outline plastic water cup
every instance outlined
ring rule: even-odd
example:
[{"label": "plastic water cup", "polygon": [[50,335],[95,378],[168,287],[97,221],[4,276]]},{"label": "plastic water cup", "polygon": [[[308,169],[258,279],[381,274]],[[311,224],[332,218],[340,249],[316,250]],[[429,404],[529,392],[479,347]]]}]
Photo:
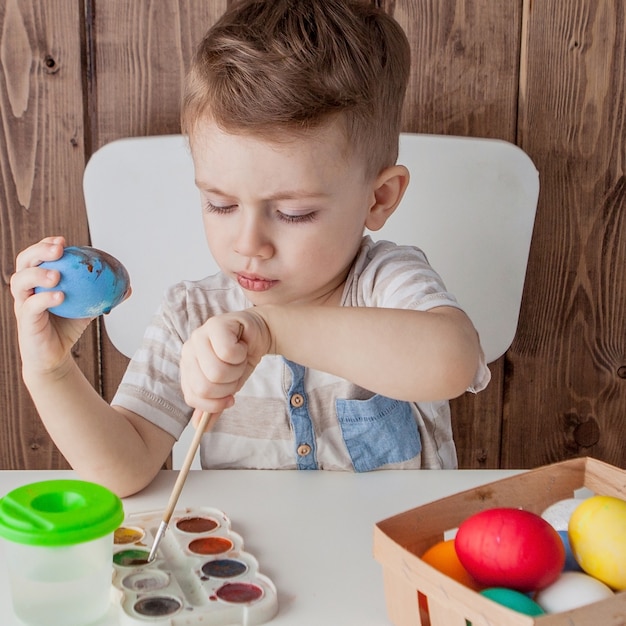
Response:
[{"label": "plastic water cup", "polygon": [[16,489],[0,499],[0,535],[5,541],[5,552],[14,611],[20,621],[32,626],[48,626],[55,624],[66,626],[83,626],[99,620],[109,609],[112,574],[113,534],[124,518],[122,501],[109,490],[97,484],[76,480],[52,480],[29,484]]}]

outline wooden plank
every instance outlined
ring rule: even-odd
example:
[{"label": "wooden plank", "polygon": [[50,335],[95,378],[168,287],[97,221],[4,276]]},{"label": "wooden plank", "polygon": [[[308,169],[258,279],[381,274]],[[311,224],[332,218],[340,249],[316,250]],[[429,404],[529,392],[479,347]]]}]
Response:
[{"label": "wooden plank", "polygon": [[451,606],[448,600],[442,602],[437,599],[428,597],[428,610],[432,626],[467,626],[467,623],[462,612],[459,612],[456,607]]},{"label": "wooden plank", "polygon": [[[82,172],[84,165],[84,141],[81,37],[82,25],[81,2],[62,0],[6,0],[0,4],[0,204],[2,291],[0,306],[0,405],[3,409],[0,424],[0,468],[5,469],[39,469],[68,467],[48,436],[21,381],[19,356],[16,343],[16,329],[9,286],[15,257],[20,250],[47,235],[63,234],[75,245],[89,242],[82,195]],[[97,383],[96,329],[94,325],[77,344],[75,355],[82,369],[93,384]]]},{"label": "wooden plank", "polygon": [[383,580],[385,597],[388,616],[391,622],[396,626],[428,626],[427,614],[425,620],[422,619],[422,614],[418,602],[418,592],[403,576],[394,569],[385,567],[383,570]]},{"label": "wooden plank", "polygon": [[[412,53],[412,71],[404,110],[404,131],[498,138],[515,143],[520,41],[519,27],[522,13],[521,0],[496,3],[485,0],[458,0],[454,3],[437,0],[406,0],[378,3],[392,14],[404,28],[411,43]],[[492,381],[487,389],[477,395],[467,394],[451,402],[453,426],[460,468],[500,468],[501,422],[505,373],[505,357],[490,365]]]},{"label": "wooden plank", "polygon": [[[109,142],[122,137],[179,133],[179,106],[184,76],[195,47],[206,31],[226,9],[227,1],[183,0],[164,0],[157,3],[139,2],[135,0],[92,0],[93,9],[89,16],[90,49],[92,50],[95,75],[90,84],[93,151]],[[103,383],[103,395],[109,401],[112,397],[129,361],[114,348],[103,332],[102,353]],[[149,220],[146,218],[146,236],[149,236]]]},{"label": "wooden plank", "polygon": [[458,0],[454,2],[443,2],[439,0],[406,0],[399,2],[383,2],[379,5],[387,6],[406,32],[412,47],[412,71],[405,105],[404,126],[407,131],[416,132],[499,138],[514,142],[515,138],[520,44],[519,26],[522,13],[522,0],[497,3],[486,0]]},{"label": "wooden plank", "polygon": [[626,177],[624,171],[626,136],[626,55],[625,4],[616,0],[548,0],[537,2],[527,1],[524,17],[519,134],[521,147],[531,156],[540,171],[541,190],[519,332],[508,357],[511,363],[505,408],[503,462],[504,467],[529,467],[572,456],[591,455],[625,468],[626,404],[626,278]]},{"label": "wooden plank", "polygon": [[459,468],[464,469],[496,469],[500,467],[502,411],[503,407],[503,389],[505,373],[505,356],[488,366],[493,375],[488,387],[478,394],[466,393],[450,402],[454,440],[456,444]]}]

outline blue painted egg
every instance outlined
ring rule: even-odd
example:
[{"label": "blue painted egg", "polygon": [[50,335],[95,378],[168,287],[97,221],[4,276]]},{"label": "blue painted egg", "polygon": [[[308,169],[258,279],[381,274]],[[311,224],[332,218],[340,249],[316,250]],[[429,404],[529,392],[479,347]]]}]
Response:
[{"label": "blue painted egg", "polygon": [[65,295],[64,302],[48,310],[60,317],[76,319],[96,317],[109,311],[123,301],[130,288],[130,279],[126,269],[116,258],[105,252],[88,246],[64,248],[63,256],[59,260],[41,263],[40,267],[59,271],[61,276],[58,285],[52,288],[37,287],[34,292],[49,291],[62,291]]},{"label": "blue painted egg", "polygon": [[582,569],[576,560],[571,547],[567,530],[557,530],[558,533],[564,545],[566,558],[565,557],[564,571],[582,571]]}]

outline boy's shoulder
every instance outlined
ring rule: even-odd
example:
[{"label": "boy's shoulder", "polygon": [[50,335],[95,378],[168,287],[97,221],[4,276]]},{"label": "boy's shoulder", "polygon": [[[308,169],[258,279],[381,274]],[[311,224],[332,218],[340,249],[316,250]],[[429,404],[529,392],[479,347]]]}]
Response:
[{"label": "boy's shoulder", "polygon": [[397,262],[401,263],[405,262],[414,263],[417,261],[429,265],[426,256],[422,250],[415,246],[397,244],[387,240],[374,240],[368,235],[364,235],[361,246],[355,258],[353,266],[358,271],[363,269],[370,264],[380,264],[390,262]]},{"label": "boy's shoulder", "polygon": [[440,276],[431,266],[422,250],[414,246],[400,245],[385,240],[373,241],[370,236],[365,236],[346,280],[342,302],[343,306],[377,306],[395,308],[409,308],[425,310],[439,305],[458,306],[452,294],[448,293]]}]

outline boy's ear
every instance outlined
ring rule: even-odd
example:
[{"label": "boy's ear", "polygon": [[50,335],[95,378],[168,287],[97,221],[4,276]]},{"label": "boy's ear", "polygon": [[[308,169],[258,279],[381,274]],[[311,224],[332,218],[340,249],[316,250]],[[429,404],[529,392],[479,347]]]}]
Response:
[{"label": "boy's ear", "polygon": [[402,165],[395,165],[385,169],[379,174],[374,183],[373,194],[374,192],[374,202],[371,207],[367,216],[365,226],[372,231],[376,231],[383,227],[387,220],[392,214],[400,202],[405,192],[408,185],[410,176],[407,168]]}]

